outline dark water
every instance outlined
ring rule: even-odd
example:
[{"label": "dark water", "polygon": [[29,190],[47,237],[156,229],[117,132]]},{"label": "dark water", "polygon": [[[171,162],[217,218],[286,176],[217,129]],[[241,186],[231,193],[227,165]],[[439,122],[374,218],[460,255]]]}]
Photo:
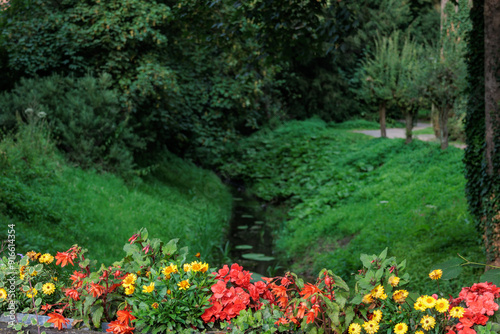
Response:
[{"label": "dark water", "polygon": [[242,191],[234,190],[233,193],[234,199],[233,216],[231,221],[229,237],[230,249],[230,256],[233,261],[243,266],[245,270],[257,273],[264,276],[274,276],[278,270],[277,261],[273,253],[273,237],[271,228],[266,222],[266,215],[265,206],[252,196]]}]

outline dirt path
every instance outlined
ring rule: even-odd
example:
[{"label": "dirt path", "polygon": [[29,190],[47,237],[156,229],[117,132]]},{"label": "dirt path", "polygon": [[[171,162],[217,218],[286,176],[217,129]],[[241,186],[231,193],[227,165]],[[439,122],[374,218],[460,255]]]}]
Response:
[{"label": "dirt path", "polygon": [[[386,130],[388,138],[406,138],[406,132],[405,128],[388,128]],[[438,141],[434,134],[420,134],[418,135],[414,135],[413,138],[424,141]],[[381,137],[380,129],[376,130],[355,130],[352,132],[361,133],[374,137]],[[419,121],[413,129],[413,131],[424,129],[433,126],[429,123],[420,123]],[[459,148],[465,149],[465,145],[456,143],[451,143],[449,144]]]}]

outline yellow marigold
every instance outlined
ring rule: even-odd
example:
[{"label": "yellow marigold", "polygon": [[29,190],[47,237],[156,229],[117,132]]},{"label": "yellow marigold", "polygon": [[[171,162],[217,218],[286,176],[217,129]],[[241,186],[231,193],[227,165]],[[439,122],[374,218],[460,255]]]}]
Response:
[{"label": "yellow marigold", "polygon": [[169,279],[171,274],[174,273],[178,273],[178,270],[177,265],[171,264],[168,266],[163,268],[162,272],[165,276],[168,280]]},{"label": "yellow marigold", "polygon": [[152,305],[153,308],[156,309],[160,306],[159,305],[157,302],[154,302]]},{"label": "yellow marigold", "polygon": [[453,307],[450,311],[450,316],[454,318],[460,318],[464,316],[465,311],[463,307],[455,306],[457,307]]},{"label": "yellow marigold", "polygon": [[134,293],[135,289],[134,285],[128,285],[130,286],[126,287],[125,292],[126,295],[130,295]]},{"label": "yellow marigold", "polygon": [[424,316],[423,316],[420,322],[420,325],[421,323],[423,329],[427,331],[430,329],[434,328],[435,324],[435,320],[432,316],[426,315]]},{"label": "yellow marigold", "polygon": [[394,328],[394,330],[395,334],[404,334],[408,331],[408,327],[406,323],[398,323]]},{"label": "yellow marigold", "polygon": [[155,286],[154,282],[152,282],[149,286],[143,285],[143,289],[142,292],[146,293],[150,293],[154,290]]},{"label": "yellow marigold", "polygon": [[392,297],[394,300],[396,302],[401,304],[405,302],[405,300],[408,296],[408,291],[406,290],[398,290],[394,292]]},{"label": "yellow marigold", "polygon": [[123,279],[122,284],[123,287],[128,288],[134,285],[137,279],[137,276],[134,274],[130,273]]},{"label": "yellow marigold", "polygon": [[433,280],[437,280],[441,278],[443,273],[441,269],[435,269],[437,270],[433,270],[430,274],[429,272],[429,277]]},{"label": "yellow marigold", "polygon": [[179,290],[186,290],[190,287],[189,280],[190,279],[187,279],[182,281],[177,284],[179,286]]},{"label": "yellow marigold", "polygon": [[27,292],[26,290],[26,295],[28,298],[32,298],[36,296],[38,292],[37,289],[33,288],[30,288]]},{"label": "yellow marigold", "polygon": [[373,316],[371,320],[373,320],[377,322],[378,324],[381,321],[382,317],[383,314],[381,310],[376,310],[374,311],[373,312]]},{"label": "yellow marigold", "polygon": [[351,323],[349,326],[349,334],[360,334],[361,332],[361,325],[360,325],[357,323]]},{"label": "yellow marigold", "polygon": [[432,308],[434,307],[436,303],[436,299],[434,299],[434,297],[426,295],[424,296],[422,296],[422,301],[423,305],[427,308]]},{"label": "yellow marigold", "polygon": [[44,283],[42,287],[42,292],[46,295],[51,295],[55,290],[55,285],[52,283]]},{"label": "yellow marigold", "polygon": [[376,322],[372,320],[371,321],[365,322],[362,326],[366,332],[368,334],[372,334],[376,333],[379,329],[379,324]]},{"label": "yellow marigold", "polygon": [[54,261],[54,257],[50,254],[48,253],[44,253],[46,254],[41,255],[39,259],[39,262],[42,263],[49,264],[53,262]]},{"label": "yellow marigold", "polygon": [[202,267],[202,264],[197,261],[195,261],[191,263],[191,267],[194,272],[200,272]]},{"label": "yellow marigold", "polygon": [[190,264],[186,263],[183,265],[183,268],[184,272],[188,272],[192,269]]},{"label": "yellow marigold", "polygon": [[440,313],[443,313],[448,311],[449,309],[449,304],[448,300],[444,299],[445,298],[441,298],[436,301],[435,309]]},{"label": "yellow marigold", "polygon": [[0,300],[5,300],[7,297],[7,293],[5,289],[4,288],[0,288]]},{"label": "yellow marigold", "polygon": [[369,304],[373,302],[373,298],[371,294],[368,294],[364,296],[362,300],[363,303],[368,304]]},{"label": "yellow marigold", "polygon": [[389,281],[389,283],[392,287],[396,287],[399,284],[400,278],[396,276],[391,276],[388,281]]},{"label": "yellow marigold", "polygon": [[381,298],[384,294],[384,289],[382,285],[379,285],[372,289],[370,293],[372,297],[377,299]]}]

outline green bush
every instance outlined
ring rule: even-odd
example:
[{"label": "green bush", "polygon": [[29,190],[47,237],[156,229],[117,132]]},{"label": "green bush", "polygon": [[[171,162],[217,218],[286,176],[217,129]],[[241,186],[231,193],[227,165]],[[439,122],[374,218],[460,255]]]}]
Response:
[{"label": "green bush", "polygon": [[143,143],[136,138],[131,132],[132,128],[128,124],[128,117],[120,109],[117,93],[111,87],[112,81],[109,75],[104,74],[97,78],[87,75],[81,78],[64,77],[57,75],[35,79],[22,79],[12,91],[0,94],[0,109],[3,113],[0,117],[0,127],[13,128],[16,124],[16,113],[26,119],[25,110],[29,109],[35,114],[42,112],[46,114],[47,122],[57,146],[71,162],[83,168],[95,168],[99,170],[112,171],[125,176],[131,174],[134,168],[133,157],[133,150],[143,147]]}]

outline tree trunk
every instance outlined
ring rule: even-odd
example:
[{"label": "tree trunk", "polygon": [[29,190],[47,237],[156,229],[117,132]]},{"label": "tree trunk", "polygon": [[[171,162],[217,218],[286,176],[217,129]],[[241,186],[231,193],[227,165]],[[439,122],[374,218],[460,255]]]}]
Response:
[{"label": "tree trunk", "polygon": [[500,96],[500,85],[497,78],[500,78],[500,2],[497,0],[484,0],[484,58],[485,92],[484,98],[485,106],[485,150],[484,154],[487,175],[485,179],[488,185],[487,197],[483,204],[484,220],[484,235],[489,264],[500,265],[500,154],[499,150],[500,142],[500,114],[499,110]]},{"label": "tree trunk", "polygon": [[380,120],[379,121],[380,123],[381,137],[386,138],[387,138],[386,127],[386,101],[383,101],[379,106],[379,116]]},{"label": "tree trunk", "polygon": [[450,107],[447,105],[443,105],[439,110],[439,121],[440,135],[441,149],[444,150],[448,148],[448,124],[447,126],[448,119],[448,115]]},{"label": "tree trunk", "polygon": [[412,110],[408,110],[406,113],[405,117],[406,121],[406,139],[405,143],[408,144],[412,142],[412,138],[413,122],[414,114]]}]

